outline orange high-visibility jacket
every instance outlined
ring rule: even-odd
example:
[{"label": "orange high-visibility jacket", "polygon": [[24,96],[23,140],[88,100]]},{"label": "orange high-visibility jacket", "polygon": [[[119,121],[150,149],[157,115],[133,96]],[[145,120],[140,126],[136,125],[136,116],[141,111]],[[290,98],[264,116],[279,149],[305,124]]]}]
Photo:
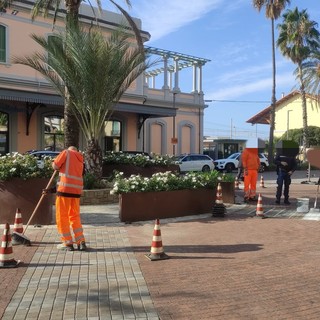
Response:
[{"label": "orange high-visibility jacket", "polygon": [[242,167],[248,170],[258,170],[260,166],[260,161],[257,148],[247,148],[243,151],[242,156]]},{"label": "orange high-visibility jacket", "polygon": [[60,178],[58,184],[57,192],[63,196],[72,195],[76,195],[80,196],[82,192],[83,186],[83,156],[80,152],[73,150],[64,150],[55,158],[54,163],[59,169],[59,174]]}]

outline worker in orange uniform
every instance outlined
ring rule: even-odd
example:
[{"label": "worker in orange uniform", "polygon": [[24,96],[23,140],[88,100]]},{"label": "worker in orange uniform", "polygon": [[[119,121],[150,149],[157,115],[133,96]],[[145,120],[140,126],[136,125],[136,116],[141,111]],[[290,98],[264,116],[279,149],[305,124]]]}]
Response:
[{"label": "worker in orange uniform", "polygon": [[83,156],[76,148],[72,146],[67,149],[62,151],[54,160],[52,164],[53,169],[59,171],[59,180],[57,185],[56,204],[56,220],[57,228],[61,238],[62,243],[56,247],[60,250],[74,251],[73,240],[70,228],[72,229],[75,240],[74,242],[77,244],[78,250],[83,251],[87,250],[83,229],[80,217],[80,198],[83,187],[83,173],[84,169]]},{"label": "worker in orange uniform", "polygon": [[244,174],[244,201],[247,202],[251,200],[251,201],[255,201],[256,199],[256,185],[258,176],[258,172],[260,165],[260,161],[258,153],[258,148],[247,148],[243,151],[242,156],[242,163]]}]

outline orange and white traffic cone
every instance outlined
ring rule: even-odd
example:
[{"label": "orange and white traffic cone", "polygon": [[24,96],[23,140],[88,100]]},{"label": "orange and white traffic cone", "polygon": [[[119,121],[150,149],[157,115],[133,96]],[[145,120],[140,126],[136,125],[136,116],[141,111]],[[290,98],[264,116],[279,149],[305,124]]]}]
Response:
[{"label": "orange and white traffic cone", "polygon": [[159,260],[169,259],[168,255],[165,254],[163,249],[161,236],[160,223],[159,219],[156,219],[155,225],[154,228],[152,242],[151,247],[150,254],[146,254],[145,256],[152,261]]},{"label": "orange and white traffic cone", "polygon": [[260,187],[265,188],[264,181],[264,179],[262,175],[261,176],[260,183]]},{"label": "orange and white traffic cone", "polygon": [[216,195],[215,203],[213,207],[212,215],[215,216],[224,217],[226,210],[226,208],[224,204],[223,203],[222,192],[222,188],[220,183],[218,183]]},{"label": "orange and white traffic cone", "polygon": [[259,194],[257,203],[256,212],[256,216],[264,218],[265,217],[263,208],[262,203],[262,198],[261,194]]},{"label": "orange and white traffic cone", "polygon": [[17,208],[16,211],[14,224],[13,228],[13,232],[22,233],[23,233],[23,229],[22,216],[21,212],[19,208]]},{"label": "orange and white traffic cone", "polygon": [[20,260],[16,261],[13,257],[13,251],[11,242],[11,238],[10,227],[8,223],[6,223],[3,235],[1,239],[0,258],[0,268],[13,268],[18,266],[20,262]]},{"label": "orange and white traffic cone", "polygon": [[239,190],[239,181],[237,176],[235,179],[235,189],[238,190]]},{"label": "orange and white traffic cone", "polygon": [[19,245],[23,244],[30,247],[31,243],[30,239],[23,234],[24,230],[22,220],[22,216],[21,212],[19,208],[17,208],[16,211],[14,225],[13,232],[11,236],[12,241],[12,245]]}]

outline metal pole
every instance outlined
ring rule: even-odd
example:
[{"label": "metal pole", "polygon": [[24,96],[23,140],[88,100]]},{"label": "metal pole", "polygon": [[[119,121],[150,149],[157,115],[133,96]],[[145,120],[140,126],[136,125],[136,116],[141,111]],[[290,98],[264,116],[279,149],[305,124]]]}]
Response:
[{"label": "metal pole", "polygon": [[286,137],[287,135],[287,140],[289,140],[289,113],[293,110],[287,110],[287,133]]},{"label": "metal pole", "polygon": [[[176,121],[176,117],[174,114],[173,119],[173,138],[175,138],[175,133]],[[175,110],[176,100],[176,92],[173,92],[173,107]],[[175,156],[175,143],[173,143],[173,156]]]}]

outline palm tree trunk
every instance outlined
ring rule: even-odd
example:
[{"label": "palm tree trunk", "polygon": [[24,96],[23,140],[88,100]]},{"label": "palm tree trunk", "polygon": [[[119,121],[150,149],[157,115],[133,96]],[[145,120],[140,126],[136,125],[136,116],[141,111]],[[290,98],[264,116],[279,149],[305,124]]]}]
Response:
[{"label": "palm tree trunk", "polygon": [[[79,140],[80,130],[79,125],[72,106],[72,102],[69,94],[67,92],[65,96],[64,117],[64,122],[65,126],[64,130],[65,140],[65,147],[67,148],[71,146],[75,146],[75,147],[79,148]],[[75,1],[69,0],[65,0],[65,6],[67,11],[66,20],[66,30],[67,32],[72,28],[79,26],[79,19],[78,17],[79,13],[79,9],[81,2],[76,0]]]},{"label": "palm tree trunk", "polygon": [[103,159],[102,155],[102,151],[100,146],[97,140],[89,140],[91,141],[87,141],[87,146],[85,152],[85,164],[86,172],[87,172],[95,176],[98,181],[102,178],[102,159]]},{"label": "palm tree trunk", "polygon": [[273,81],[272,86],[271,110],[270,115],[270,125],[269,140],[268,153],[268,157],[269,163],[273,163],[273,146],[274,136],[275,120],[276,98],[276,66],[275,49],[274,28],[274,20],[272,17],[271,22],[272,32],[272,77]]},{"label": "palm tree trunk", "polygon": [[306,97],[305,88],[302,75],[302,66],[300,62],[298,65],[299,78],[300,82],[300,90],[302,101],[302,108],[303,128],[303,160],[307,159],[306,158],[306,151],[308,144],[308,133],[307,114],[307,108]]}]

